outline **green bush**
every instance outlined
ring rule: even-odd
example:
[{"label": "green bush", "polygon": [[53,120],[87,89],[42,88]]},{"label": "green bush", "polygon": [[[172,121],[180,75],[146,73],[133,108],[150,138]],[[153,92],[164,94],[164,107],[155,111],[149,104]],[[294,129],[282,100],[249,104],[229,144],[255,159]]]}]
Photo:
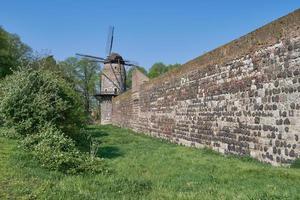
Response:
[{"label": "green bush", "polygon": [[19,71],[1,81],[0,88],[1,93],[0,98],[0,113],[5,124],[10,127],[14,127],[19,134],[24,135],[37,133],[46,123],[50,122],[61,130],[71,138],[76,139],[76,134],[85,122],[85,117],[83,107],[82,99],[76,91],[67,83],[63,79],[48,71],[27,69],[25,70]]},{"label": "green bush", "polygon": [[16,139],[20,138],[20,135],[14,130],[16,129],[5,127],[1,127],[0,125],[0,136],[3,136],[9,138]]},{"label": "green bush", "polygon": [[74,141],[64,135],[61,131],[51,124],[47,124],[39,133],[33,135],[29,135],[22,141],[23,145],[27,150],[31,150],[35,158],[40,162],[43,167],[51,170],[55,170],[70,174],[83,173],[83,172],[94,173],[104,172],[104,168],[102,160],[98,158],[93,158],[86,154],[81,153],[76,147]]},{"label": "green bush", "polygon": [[65,80],[46,70],[34,70],[29,68],[18,71],[7,77],[0,83],[0,118],[4,120],[4,124],[7,128],[0,129],[0,134],[8,137],[21,136],[23,146],[32,153],[35,158],[40,162],[42,166],[48,169],[59,171],[70,174],[83,173],[94,173],[105,172],[102,160],[93,154],[84,153],[80,152],[76,145],[88,143],[90,141],[85,141],[87,137],[81,129],[87,121],[84,112],[82,98]]}]

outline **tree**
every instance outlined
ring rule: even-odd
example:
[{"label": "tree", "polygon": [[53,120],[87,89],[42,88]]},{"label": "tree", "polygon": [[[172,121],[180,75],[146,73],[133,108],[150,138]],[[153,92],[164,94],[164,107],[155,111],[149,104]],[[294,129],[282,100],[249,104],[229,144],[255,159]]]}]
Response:
[{"label": "tree", "polygon": [[131,88],[132,86],[132,72],[136,69],[137,69],[147,76],[147,70],[143,67],[136,66],[138,67],[134,67],[130,68],[127,72],[126,79],[126,88]]},{"label": "tree", "polygon": [[168,71],[167,67],[164,63],[160,62],[156,62],[158,63],[153,64],[151,68],[150,67],[149,72],[148,74],[149,78],[153,78],[157,77],[162,74]]},{"label": "tree", "polygon": [[0,26],[0,77],[4,77],[5,75],[9,73],[9,55],[8,46],[9,46],[8,42],[8,38],[6,33]]},{"label": "tree", "polygon": [[175,68],[181,67],[181,64],[176,63],[176,64],[165,65],[165,64],[161,62],[156,62],[158,63],[153,64],[151,68],[149,70],[148,77],[150,78],[154,78],[159,76],[165,73],[170,70],[174,69]]},{"label": "tree", "polygon": [[12,71],[18,67],[23,62],[29,60],[32,52],[30,48],[25,44],[23,43],[19,37],[15,34],[11,34],[6,31],[1,27],[0,28],[0,78],[12,73]]},{"label": "tree", "polygon": [[99,66],[98,64],[94,62],[90,62],[89,60],[85,59],[78,60],[77,58],[72,57],[68,58],[64,61],[60,63],[59,63],[62,74],[64,77],[66,79],[74,85],[75,89],[81,93],[84,99],[85,109],[86,113],[89,114],[91,110],[91,105],[95,102],[94,99],[93,95],[95,94],[97,80],[99,79],[98,76],[98,72]]},{"label": "tree", "polygon": [[36,56],[32,57],[28,65],[23,65],[22,68],[30,68],[36,70],[47,70],[55,73],[59,75],[62,75],[62,71],[56,61],[52,55],[34,55]]},{"label": "tree", "polygon": [[176,63],[175,64],[171,64],[166,67],[168,67],[168,71],[176,68],[179,68],[183,65]]},{"label": "tree", "polygon": [[83,95],[85,100],[85,107],[86,113],[90,113],[91,102],[95,93],[96,81],[98,76],[96,75],[98,74],[97,71],[98,67],[97,63],[93,63],[88,61],[88,60],[83,59],[78,62],[77,68],[75,68],[75,71],[77,75],[78,79],[78,86],[82,92]]},{"label": "tree", "polygon": [[78,61],[78,59],[74,57],[70,57],[66,59],[65,60],[58,63],[59,71],[60,71],[60,75],[68,82],[72,84],[75,89],[76,87],[76,83],[78,82],[77,78],[78,78],[74,71],[77,65]]}]

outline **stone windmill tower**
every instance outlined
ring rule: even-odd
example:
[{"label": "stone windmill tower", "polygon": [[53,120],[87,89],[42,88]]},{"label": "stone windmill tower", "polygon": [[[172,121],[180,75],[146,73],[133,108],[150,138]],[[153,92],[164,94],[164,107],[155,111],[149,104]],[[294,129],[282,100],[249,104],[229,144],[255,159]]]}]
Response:
[{"label": "stone windmill tower", "polygon": [[110,27],[108,37],[106,48],[107,57],[105,58],[94,56],[87,55],[83,54],[75,54],[88,59],[93,62],[99,62],[105,64],[100,75],[101,85],[100,93],[94,95],[101,104],[101,124],[108,124],[111,122],[112,108],[112,98],[126,91],[126,71],[125,66],[138,66],[132,62],[128,60],[124,60],[118,53],[112,53],[113,40],[114,36],[114,27]]}]

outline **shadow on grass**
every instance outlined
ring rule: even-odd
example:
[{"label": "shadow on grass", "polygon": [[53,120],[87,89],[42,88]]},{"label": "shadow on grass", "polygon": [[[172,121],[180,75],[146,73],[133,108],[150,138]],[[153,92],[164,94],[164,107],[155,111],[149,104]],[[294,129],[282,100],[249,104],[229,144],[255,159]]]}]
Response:
[{"label": "shadow on grass", "polygon": [[102,158],[107,158],[109,159],[118,157],[123,155],[123,154],[118,147],[112,146],[103,146],[101,145],[105,144],[105,137],[109,136],[109,131],[104,128],[95,127],[91,126],[89,126],[85,128],[84,132],[87,139],[82,141],[84,141],[85,142],[81,142],[80,148],[82,151],[89,152],[90,150],[90,148],[91,140],[95,140],[100,142],[100,147],[99,147],[97,155]]},{"label": "shadow on grass", "polygon": [[88,134],[92,137],[95,138],[99,138],[104,137],[110,135],[106,132],[108,131],[100,130],[99,128],[93,127],[88,127],[85,129],[87,134]]},{"label": "shadow on grass", "polygon": [[102,158],[114,158],[118,157],[123,156],[123,154],[120,150],[119,148],[111,146],[107,146],[105,147],[100,147],[98,151],[98,156],[100,156]]},{"label": "shadow on grass", "polygon": [[109,135],[107,132],[108,131],[100,130],[99,128],[93,127],[89,127],[84,128],[80,134],[78,134],[76,142],[76,144],[80,151],[89,153],[90,151],[91,140],[94,139],[99,140],[101,144],[102,138],[103,138]]}]

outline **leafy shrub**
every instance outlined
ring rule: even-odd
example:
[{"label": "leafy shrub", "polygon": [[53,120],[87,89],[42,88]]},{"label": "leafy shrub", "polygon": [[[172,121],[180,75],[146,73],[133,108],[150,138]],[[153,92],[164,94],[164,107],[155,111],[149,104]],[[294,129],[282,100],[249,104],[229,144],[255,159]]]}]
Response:
[{"label": "leafy shrub", "polygon": [[81,153],[76,147],[74,141],[64,135],[61,131],[51,124],[47,124],[39,133],[33,135],[29,135],[23,140],[23,144],[25,148],[32,151],[34,156],[38,159],[42,166],[48,169],[55,170],[70,174],[82,173],[83,172],[95,173],[104,172],[104,168],[102,160],[98,158],[93,158],[86,154]]},{"label": "leafy shrub", "polygon": [[9,138],[15,139],[20,138],[20,135],[14,130],[16,129],[5,127],[0,127],[0,136],[3,136]]},{"label": "leafy shrub", "polygon": [[40,162],[42,166],[48,169],[55,170],[70,174],[81,173],[85,172],[94,173],[105,172],[102,160],[93,154],[84,153],[80,152],[76,145],[87,142],[81,141],[87,138],[83,131],[79,131],[86,121],[81,96],[67,83],[61,78],[51,72],[46,70],[27,68],[5,78],[0,84],[0,115],[7,127],[13,128],[3,132],[7,136],[11,137],[15,135],[22,136],[22,143],[26,150],[30,150],[35,158]]},{"label": "leafy shrub", "polygon": [[61,78],[48,71],[26,69],[21,71],[16,72],[12,75],[7,77],[0,85],[0,90],[2,94],[0,97],[0,113],[6,125],[14,127],[19,134],[24,135],[37,133],[46,123],[50,122],[72,138],[76,140],[76,134],[85,121],[85,117],[82,105],[83,105],[80,97],[72,87]]}]

